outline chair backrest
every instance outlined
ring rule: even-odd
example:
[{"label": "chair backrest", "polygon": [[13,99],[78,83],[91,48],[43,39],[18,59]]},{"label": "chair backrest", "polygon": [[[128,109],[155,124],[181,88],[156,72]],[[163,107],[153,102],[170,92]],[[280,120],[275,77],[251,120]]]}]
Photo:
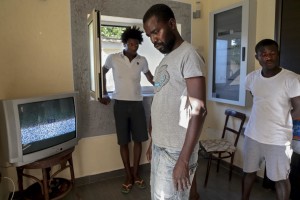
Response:
[{"label": "chair backrest", "polygon": [[[246,115],[243,113],[230,109],[226,109],[225,112],[226,118],[224,127],[222,135],[222,139],[223,137],[224,139],[226,131],[229,131],[237,135],[236,136],[234,143],[235,148],[237,145],[238,140],[243,128],[244,123],[246,119]],[[228,126],[228,122],[230,117],[235,118],[240,120],[240,125],[237,129],[229,127]]]}]

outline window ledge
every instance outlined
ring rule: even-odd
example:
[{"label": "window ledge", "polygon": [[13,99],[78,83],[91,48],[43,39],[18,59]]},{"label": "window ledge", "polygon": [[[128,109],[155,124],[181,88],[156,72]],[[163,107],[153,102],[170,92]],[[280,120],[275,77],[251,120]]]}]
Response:
[{"label": "window ledge", "polygon": [[[143,91],[142,96],[148,98],[146,97],[151,97],[151,99],[154,95],[154,93],[152,92],[144,92]],[[108,94],[107,94],[111,100],[113,100],[112,96],[112,92],[108,92]],[[99,101],[91,96],[90,97],[90,101]]]},{"label": "window ledge", "polygon": [[154,95],[154,93],[142,93],[142,96],[145,97],[153,97]]}]

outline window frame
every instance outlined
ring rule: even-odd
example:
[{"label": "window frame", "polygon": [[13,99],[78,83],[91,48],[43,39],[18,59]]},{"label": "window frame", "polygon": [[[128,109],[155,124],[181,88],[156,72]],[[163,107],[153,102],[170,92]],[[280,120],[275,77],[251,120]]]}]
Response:
[{"label": "window frame", "polygon": [[[89,86],[90,91],[90,95],[92,99],[97,100],[103,97],[103,74],[101,68],[101,50],[100,52],[101,46],[101,41],[100,28],[101,16],[100,11],[93,9],[91,13],[88,15],[87,19],[89,38],[90,54],[90,88]],[[89,30],[91,26],[92,30]],[[100,56],[95,56],[98,55]]]},{"label": "window frame", "polygon": [[[102,90],[103,92],[103,77],[102,68],[104,64],[104,62],[102,59],[102,40],[100,32],[100,28],[97,34],[93,34],[98,36],[97,37],[97,38],[92,41],[96,42],[92,45],[97,46],[96,44],[99,44],[97,49],[96,47],[94,52],[90,51],[90,53],[96,55],[100,55],[100,56],[99,61],[95,58],[99,56],[94,56],[95,60],[96,63],[97,61],[97,65],[93,65],[93,63],[91,60],[90,67],[94,66],[94,69],[90,69],[92,73],[92,71],[97,71],[99,75],[98,77],[94,76],[96,81],[99,81],[99,86],[98,85],[99,91],[99,96],[97,96],[98,92],[94,93],[91,90],[91,98],[93,99],[97,99],[102,97],[103,95]],[[97,22],[99,25],[99,29],[101,25],[110,26],[116,26],[123,27],[132,26],[134,25],[140,28],[140,30],[143,30],[143,27],[142,20],[140,19],[127,18],[110,16],[101,15],[101,21]],[[152,85],[141,85],[142,89],[142,95],[145,96],[153,96],[154,94],[154,89]],[[156,58],[156,60],[157,64],[154,64],[155,68],[154,69],[149,65],[149,69],[153,75],[156,67],[160,61],[160,55],[162,59],[164,55],[159,52],[154,48],[152,42],[151,45],[153,49],[159,56],[153,56],[158,58]],[[97,13],[99,16],[93,18],[95,19],[93,20],[100,20],[100,16],[100,12],[96,10],[93,10],[94,14]],[[110,97],[111,96],[113,92],[112,90],[108,90],[107,93]],[[148,64],[149,64],[149,58],[142,53],[141,55],[146,57]],[[142,76],[141,81],[146,79],[147,78]],[[150,41],[151,42],[149,38],[144,38],[144,43],[146,39]],[[92,77],[90,75],[91,81],[90,83],[93,83]],[[142,50],[142,45],[138,48]],[[92,13],[88,18],[92,17]],[[97,87],[98,84],[96,83],[95,83]]]},{"label": "window frame", "polygon": [[[90,91],[91,99],[97,100],[98,98],[102,98],[104,94],[103,93],[104,90],[103,85],[103,76],[102,69],[104,62],[102,59],[102,45],[103,47],[102,40],[100,30],[101,25],[110,26],[117,26],[121,27],[134,26],[132,25],[139,27],[143,32],[143,24],[142,19],[127,18],[111,16],[101,15],[100,11],[94,9],[91,14],[88,15],[88,25],[90,24],[92,19],[95,22],[94,25],[97,24],[97,28],[98,29],[94,28],[94,36],[97,36],[93,40],[93,51],[90,50],[90,73],[94,72],[94,74],[90,76]],[[139,47],[139,51],[144,51],[142,50],[146,43],[151,46],[154,52],[151,52],[151,56],[147,56],[146,52],[140,53],[140,55],[145,56],[149,65],[149,69],[154,76],[156,67],[162,59],[164,55],[154,48],[150,38],[143,36],[144,39],[143,44]],[[141,88],[143,96],[154,96],[154,87],[148,83],[146,78],[147,77],[141,76]],[[92,88],[91,84],[95,84],[96,91],[92,91],[91,88]],[[108,90],[107,93],[111,98],[113,91]],[[177,24],[178,30],[181,33],[181,24]],[[142,86],[143,79],[147,84]],[[100,56],[94,56],[98,54]],[[150,58],[156,58],[154,60]],[[93,60],[91,59],[93,56]]]},{"label": "window frame", "polygon": [[[246,106],[246,93],[244,81],[248,72],[253,68],[248,65],[254,65],[254,47],[256,30],[255,26],[256,22],[256,2],[249,0],[245,0],[245,1],[214,11],[210,13],[209,24],[209,31],[210,35],[209,42],[210,45],[208,63],[209,70],[208,71],[208,100],[223,103],[241,106]],[[214,92],[215,70],[214,68],[220,66],[215,66],[215,55],[217,55],[215,51],[216,44],[215,29],[215,15],[229,11],[238,7],[242,7],[242,13],[241,36],[240,59],[240,65],[239,67],[240,73],[239,77],[238,100],[233,100],[222,98],[218,98]]]}]

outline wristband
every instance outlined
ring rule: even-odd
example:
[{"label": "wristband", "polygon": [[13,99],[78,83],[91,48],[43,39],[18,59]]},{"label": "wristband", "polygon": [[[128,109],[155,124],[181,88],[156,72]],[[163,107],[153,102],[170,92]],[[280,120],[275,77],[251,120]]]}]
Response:
[{"label": "wristband", "polygon": [[297,140],[300,141],[300,119],[297,119],[293,120],[293,140]]}]

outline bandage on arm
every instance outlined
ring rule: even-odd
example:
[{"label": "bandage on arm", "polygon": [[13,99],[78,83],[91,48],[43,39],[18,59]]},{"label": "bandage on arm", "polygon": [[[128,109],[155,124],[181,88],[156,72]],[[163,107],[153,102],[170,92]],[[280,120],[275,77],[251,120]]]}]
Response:
[{"label": "bandage on arm", "polygon": [[297,140],[300,141],[300,118],[296,118],[298,119],[294,119],[293,122],[293,140]]}]

